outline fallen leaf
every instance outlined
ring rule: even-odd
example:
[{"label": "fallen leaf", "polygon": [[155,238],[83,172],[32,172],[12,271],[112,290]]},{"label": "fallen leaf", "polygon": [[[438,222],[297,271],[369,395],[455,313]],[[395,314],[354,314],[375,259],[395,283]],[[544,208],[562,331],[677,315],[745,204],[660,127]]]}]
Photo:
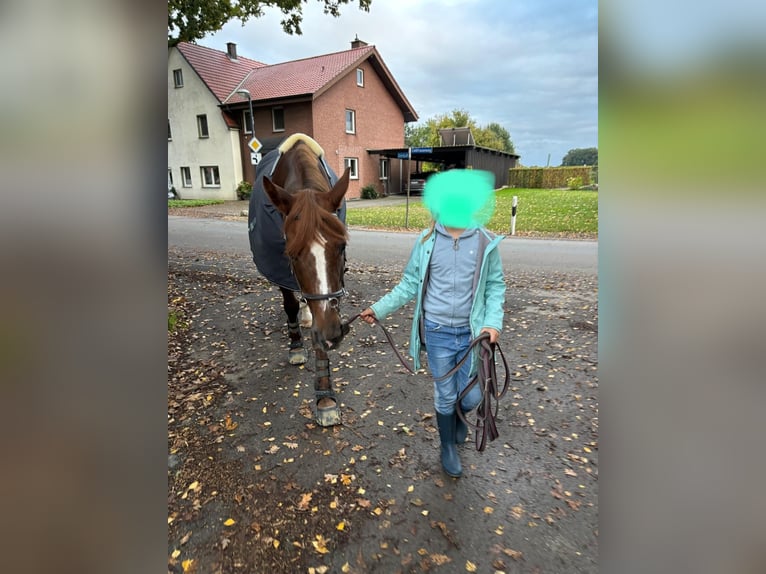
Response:
[{"label": "fallen leaf", "polygon": [[469,572],[476,572],[477,570],[477,566],[473,563],[470,561],[466,561],[465,569]]},{"label": "fallen leaf", "polygon": [[321,554],[326,554],[330,552],[326,545],[328,541],[323,535],[317,533],[316,539],[311,542],[316,551]]},{"label": "fallen leaf", "polygon": [[180,550],[176,549],[171,553],[171,557],[174,559],[178,558],[179,557],[181,553]]},{"label": "fallen leaf", "polygon": [[231,517],[222,523],[226,526],[231,526],[235,524],[236,523]]},{"label": "fallen leaf", "polygon": [[227,430],[231,431],[237,428],[238,427],[238,423],[232,421],[230,413],[225,416],[224,427]]},{"label": "fallen leaf", "polygon": [[337,524],[336,529],[339,531],[344,531],[345,529],[345,523],[346,522],[342,521],[341,522]]},{"label": "fallen leaf", "polygon": [[523,559],[523,555],[522,552],[507,548],[503,548],[503,553],[518,561],[519,560]]},{"label": "fallen leaf", "polygon": [[182,567],[184,572],[190,572],[194,570],[192,569],[195,569],[194,563],[194,559],[187,559],[182,562]]},{"label": "fallen leaf", "polygon": [[300,510],[308,510],[310,501],[311,501],[313,494],[311,493],[304,493],[302,496],[300,501],[296,507]]},{"label": "fallen leaf", "polygon": [[483,512],[486,514],[491,514],[495,511],[494,510],[492,507],[486,506],[485,508],[484,506]]},{"label": "fallen leaf", "polygon": [[433,563],[438,566],[451,562],[451,560],[448,556],[441,554],[430,554],[430,558]]}]

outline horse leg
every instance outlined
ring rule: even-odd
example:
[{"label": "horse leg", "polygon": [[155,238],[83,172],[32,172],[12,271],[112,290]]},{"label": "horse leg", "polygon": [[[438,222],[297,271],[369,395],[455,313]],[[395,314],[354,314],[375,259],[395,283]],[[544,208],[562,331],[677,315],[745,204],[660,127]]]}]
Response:
[{"label": "horse leg", "polygon": [[313,321],[312,313],[305,301],[300,301],[300,307],[299,316],[300,326],[306,328],[311,328]]},{"label": "horse leg", "polygon": [[288,332],[290,341],[288,355],[288,362],[293,365],[297,365],[304,364],[307,360],[307,354],[303,343],[301,330],[298,316],[299,314],[299,302],[294,292],[280,287],[283,298],[283,307],[287,317]]},{"label": "horse leg", "polygon": [[341,424],[341,420],[340,411],[330,377],[329,359],[327,353],[321,343],[315,340],[313,346],[315,361],[315,373],[316,421],[320,426],[327,427]]}]

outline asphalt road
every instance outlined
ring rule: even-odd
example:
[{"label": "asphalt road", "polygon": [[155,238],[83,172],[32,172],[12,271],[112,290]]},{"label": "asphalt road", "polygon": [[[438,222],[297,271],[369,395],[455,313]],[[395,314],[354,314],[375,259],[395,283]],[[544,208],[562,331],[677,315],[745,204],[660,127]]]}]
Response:
[{"label": "asphalt road", "polygon": [[[508,236],[500,245],[501,256],[506,267],[517,269],[548,271],[573,271],[597,276],[598,264],[598,243],[593,241],[530,239]],[[250,251],[246,230],[246,222],[232,221],[217,219],[168,216],[168,247],[178,247],[206,251],[222,251],[233,255],[240,254],[249,258]],[[418,232],[386,232],[349,229],[348,257],[350,261],[373,265],[404,265]]]}]

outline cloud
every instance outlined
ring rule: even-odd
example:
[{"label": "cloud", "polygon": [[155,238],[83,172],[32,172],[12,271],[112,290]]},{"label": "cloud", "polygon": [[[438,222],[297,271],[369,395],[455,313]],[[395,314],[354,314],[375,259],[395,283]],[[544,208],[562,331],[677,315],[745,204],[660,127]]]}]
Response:
[{"label": "cloud", "polygon": [[374,0],[369,13],[358,10],[354,3],[344,6],[338,19],[323,14],[320,1],[304,3],[303,36],[290,36],[281,31],[279,11],[268,10],[264,17],[241,26],[237,21],[227,24],[222,31],[199,42],[223,50],[227,41],[235,41],[241,54],[270,64],[348,49],[355,37],[374,44],[422,121],[458,108],[467,110],[480,126],[495,122],[507,128],[524,165],[545,165],[550,152],[552,165],[557,165],[570,148],[597,146],[598,68],[597,1],[529,3],[510,3],[487,0],[440,1]]}]

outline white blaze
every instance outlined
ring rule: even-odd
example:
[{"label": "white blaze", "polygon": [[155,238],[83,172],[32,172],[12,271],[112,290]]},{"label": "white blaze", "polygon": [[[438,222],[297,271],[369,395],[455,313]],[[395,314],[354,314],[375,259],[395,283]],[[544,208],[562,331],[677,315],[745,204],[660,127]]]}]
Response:
[{"label": "white blaze", "polygon": [[[310,250],[315,259],[318,284],[317,294],[325,294],[330,293],[324,246],[325,241],[322,239],[313,243]],[[325,300],[320,300],[319,302],[323,309],[327,306],[328,302],[325,298]]]}]

